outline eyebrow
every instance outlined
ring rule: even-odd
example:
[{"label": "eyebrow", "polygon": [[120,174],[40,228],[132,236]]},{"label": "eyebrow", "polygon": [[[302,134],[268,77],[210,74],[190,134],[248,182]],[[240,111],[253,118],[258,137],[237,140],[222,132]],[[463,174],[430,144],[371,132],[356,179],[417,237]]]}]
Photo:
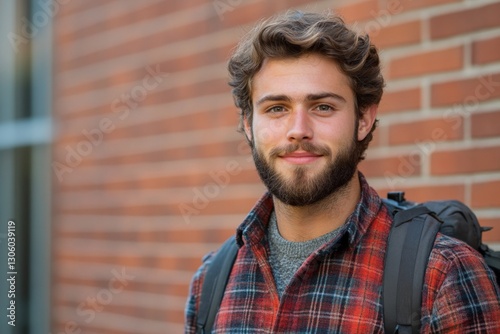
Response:
[{"label": "eyebrow", "polygon": [[326,98],[332,98],[341,102],[345,103],[346,101],[346,99],[342,96],[334,93],[328,92],[323,92],[325,93],[311,94],[307,95],[307,100],[312,101],[318,100]]},{"label": "eyebrow", "polygon": [[[306,96],[306,100],[310,101],[314,101],[319,100],[326,98],[332,98],[341,102],[345,103],[346,99],[340,95],[334,93],[328,92],[323,92],[325,93],[309,94]],[[285,95],[266,95],[258,100],[256,103],[256,107],[266,102],[280,101],[291,102],[292,99],[289,96]]]},{"label": "eyebrow", "polygon": [[256,102],[256,106],[258,106],[266,102],[281,101],[291,102],[291,98],[285,95],[267,95],[261,98]]}]

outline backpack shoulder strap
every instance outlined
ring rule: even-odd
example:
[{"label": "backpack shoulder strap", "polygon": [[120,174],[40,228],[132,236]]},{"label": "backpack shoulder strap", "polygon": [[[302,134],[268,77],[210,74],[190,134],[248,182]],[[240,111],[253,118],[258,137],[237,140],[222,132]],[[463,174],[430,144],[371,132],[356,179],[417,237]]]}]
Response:
[{"label": "backpack shoulder strap", "polygon": [[402,334],[411,333],[419,333],[420,327],[422,292],[423,285],[428,259],[441,223],[437,217],[426,206],[419,205],[408,209],[399,211],[394,214],[394,218],[388,241],[386,252],[383,282],[383,307],[385,332]]},{"label": "backpack shoulder strap", "polygon": [[210,263],[206,272],[202,288],[198,313],[197,318],[197,334],[210,333],[212,329],[220,304],[222,300],[227,282],[239,248],[234,237],[229,237],[224,243],[217,252]]}]

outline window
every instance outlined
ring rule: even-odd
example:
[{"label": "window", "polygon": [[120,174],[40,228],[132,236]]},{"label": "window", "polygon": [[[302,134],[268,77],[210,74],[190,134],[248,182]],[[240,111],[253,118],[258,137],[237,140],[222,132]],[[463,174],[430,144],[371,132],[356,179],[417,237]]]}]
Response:
[{"label": "window", "polygon": [[[47,6],[51,1],[36,0],[0,1],[0,34],[2,38],[0,44],[0,149],[0,264],[2,278],[9,272],[15,272],[13,281],[0,280],[0,307],[3,311],[0,326],[0,333],[10,334],[25,333],[49,333],[50,311],[50,181],[51,101],[51,24],[52,18]],[[8,257],[7,226],[9,221],[15,222],[15,266],[13,271],[8,268]],[[11,306],[11,299],[16,303],[14,312],[6,310]],[[10,319],[15,320],[15,326],[9,325]],[[14,295],[8,293],[14,287]],[[15,317],[6,318],[7,314]]]}]

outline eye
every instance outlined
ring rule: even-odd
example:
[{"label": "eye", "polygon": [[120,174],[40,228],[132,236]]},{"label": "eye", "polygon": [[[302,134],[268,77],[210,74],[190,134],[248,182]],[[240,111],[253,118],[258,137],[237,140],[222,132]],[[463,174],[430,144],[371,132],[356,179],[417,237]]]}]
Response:
[{"label": "eye", "polygon": [[334,111],[335,109],[331,106],[327,104],[320,104],[315,107],[315,110],[318,110],[319,112],[326,113]]},{"label": "eye", "polygon": [[285,108],[283,106],[277,105],[279,106],[273,106],[267,109],[266,112],[269,113],[280,113],[285,111]]}]

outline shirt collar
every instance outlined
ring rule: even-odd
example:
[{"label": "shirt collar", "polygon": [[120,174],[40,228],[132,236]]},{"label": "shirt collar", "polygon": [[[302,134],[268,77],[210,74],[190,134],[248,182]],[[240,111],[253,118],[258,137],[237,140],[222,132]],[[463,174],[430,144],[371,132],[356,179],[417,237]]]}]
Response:
[{"label": "shirt collar", "polygon": [[347,228],[349,236],[349,241],[351,245],[355,246],[367,231],[369,227],[378,215],[382,204],[382,200],[374,189],[370,187],[362,173],[358,171],[361,187],[361,194],[360,199],[353,212],[346,221]]},{"label": "shirt collar", "polygon": [[[347,236],[350,245],[354,247],[361,239],[368,229],[373,220],[376,218],[380,209],[382,202],[376,191],[369,186],[363,174],[358,172],[361,188],[361,195],[354,211],[348,218],[342,227],[343,231],[339,233],[341,238]],[[256,244],[265,242],[266,232],[270,216],[274,208],[273,199],[271,194],[267,191],[252,209],[237,230],[236,240],[241,247],[243,243]],[[321,249],[325,251],[331,247],[326,245]]]}]

